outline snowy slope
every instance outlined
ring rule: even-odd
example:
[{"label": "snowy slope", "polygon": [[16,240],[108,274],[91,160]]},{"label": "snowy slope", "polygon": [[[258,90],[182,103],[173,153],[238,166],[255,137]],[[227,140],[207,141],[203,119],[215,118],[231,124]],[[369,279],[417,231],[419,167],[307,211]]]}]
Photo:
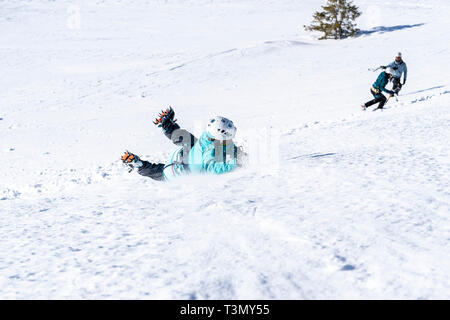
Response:
[{"label": "snowy slope", "polygon": [[[24,298],[251,299],[387,298],[406,299],[450,298],[450,147],[449,24],[450,4],[446,1],[354,1],[364,12],[358,22],[364,35],[341,41],[319,41],[302,29],[321,2],[285,0],[197,1],[9,1],[0,2],[0,132],[0,299]],[[181,125],[199,135],[208,117],[218,114],[231,118],[238,127],[237,141],[251,150],[251,166],[220,177],[184,177],[172,183],[159,183],[125,170],[118,161],[125,148],[155,162],[164,162],[174,146],[150,123],[160,108],[173,105]],[[392,98],[383,112],[361,112],[358,105],[370,99],[369,87],[378,75],[366,69],[391,62],[396,52],[401,50],[408,65],[408,80],[397,103]],[[271,150],[270,164],[266,160],[258,145]]]}]

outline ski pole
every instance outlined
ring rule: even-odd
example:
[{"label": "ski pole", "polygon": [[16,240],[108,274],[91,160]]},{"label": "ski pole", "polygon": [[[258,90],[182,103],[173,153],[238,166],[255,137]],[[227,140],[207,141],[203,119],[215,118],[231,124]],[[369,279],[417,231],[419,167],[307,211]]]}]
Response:
[{"label": "ski pole", "polygon": [[369,68],[368,69],[368,70],[374,72],[382,68],[380,67],[382,66],[375,68],[377,69]]}]

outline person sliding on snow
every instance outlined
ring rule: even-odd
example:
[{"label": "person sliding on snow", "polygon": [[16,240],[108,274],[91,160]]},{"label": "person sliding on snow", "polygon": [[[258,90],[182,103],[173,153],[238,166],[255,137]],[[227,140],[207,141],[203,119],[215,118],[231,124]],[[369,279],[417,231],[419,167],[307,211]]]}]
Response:
[{"label": "person sliding on snow", "polygon": [[[393,87],[392,90],[396,93],[398,94],[402,87],[402,85],[405,85],[407,77],[407,68],[406,63],[402,60],[402,56],[401,52],[398,52],[393,62],[386,66],[379,66],[383,69],[387,69],[385,68],[391,67],[394,71],[392,79],[393,83]],[[403,73],[403,82],[402,84],[400,80]]]},{"label": "person sliding on snow", "polygon": [[169,180],[175,177],[192,173],[205,173],[220,174],[232,171],[238,167],[242,166],[243,159],[246,155],[243,151],[241,147],[237,148],[234,144],[232,140],[235,136],[237,130],[232,121],[226,118],[218,116],[210,120],[205,130],[199,139],[186,130],[180,128],[174,119],[175,114],[174,109],[170,108],[160,113],[154,124],[162,128],[164,134],[168,138],[178,147],[172,154],[166,163],[151,163],[141,159],[135,154],[126,151],[122,158],[122,162],[128,165],[132,169],[137,168],[139,174],[161,181]]},{"label": "person sliding on snow", "polygon": [[385,88],[392,76],[394,72],[391,67],[387,67],[386,70],[380,73],[377,79],[373,84],[370,90],[375,99],[367,102],[360,107],[365,111],[367,107],[379,102],[378,106],[375,110],[379,109],[383,109],[384,104],[389,100],[383,95],[382,91],[389,93],[392,97],[396,92],[392,91]]}]

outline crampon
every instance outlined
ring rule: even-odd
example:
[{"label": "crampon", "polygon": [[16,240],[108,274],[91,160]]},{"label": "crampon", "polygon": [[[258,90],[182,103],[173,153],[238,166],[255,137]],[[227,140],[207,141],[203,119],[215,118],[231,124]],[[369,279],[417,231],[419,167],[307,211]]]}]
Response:
[{"label": "crampon", "polygon": [[123,163],[132,163],[134,159],[139,159],[138,157],[128,151],[126,151],[124,155],[123,155],[121,159]]},{"label": "crampon", "polygon": [[159,127],[164,127],[167,121],[175,122],[178,120],[173,120],[175,115],[175,114],[174,110],[170,107],[169,108],[160,112],[158,117],[152,122]]}]

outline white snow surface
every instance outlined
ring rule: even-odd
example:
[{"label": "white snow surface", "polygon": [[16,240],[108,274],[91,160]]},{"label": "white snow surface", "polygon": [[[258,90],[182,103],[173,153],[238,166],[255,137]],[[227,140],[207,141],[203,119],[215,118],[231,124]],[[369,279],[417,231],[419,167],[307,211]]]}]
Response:
[{"label": "white snow surface", "polygon": [[[325,1],[269,0],[33,1],[3,0],[0,4],[0,299],[450,299],[450,42],[449,27],[450,3],[446,0],[355,1],[364,14],[357,21],[364,34],[358,37],[339,41],[320,41],[302,28]],[[165,162],[174,147],[151,122],[159,111],[170,104],[175,109],[179,124],[198,135],[209,117],[220,114],[233,120],[238,128],[236,142],[248,145],[264,131],[277,140],[265,149],[278,160],[272,165],[254,163],[228,174],[217,176],[189,176],[163,184],[129,171],[119,162],[125,148],[152,162]],[[382,112],[360,111],[360,103],[373,99],[368,90],[378,74],[367,69],[392,61],[397,51],[401,51],[410,73],[397,103],[393,98]]]}]

